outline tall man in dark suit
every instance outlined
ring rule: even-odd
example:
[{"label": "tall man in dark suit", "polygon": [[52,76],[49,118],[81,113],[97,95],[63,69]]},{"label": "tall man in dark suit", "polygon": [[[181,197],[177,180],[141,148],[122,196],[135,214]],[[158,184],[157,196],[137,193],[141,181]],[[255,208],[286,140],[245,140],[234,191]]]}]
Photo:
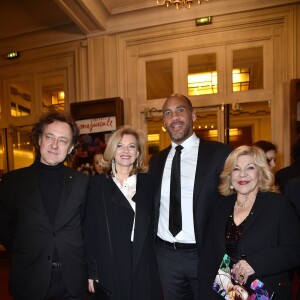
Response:
[{"label": "tall man in dark suit", "polygon": [[[295,208],[297,213],[300,219],[300,188],[299,190],[300,182],[300,175],[289,180],[285,183],[284,192],[289,198]],[[297,283],[297,300],[300,300],[300,267],[296,269]],[[300,138],[299,141],[300,143]]]},{"label": "tall man in dark suit", "polygon": [[275,182],[279,187],[281,192],[285,194],[285,186],[288,181],[293,178],[300,176],[300,137],[298,137],[298,138],[294,144],[293,143],[291,154],[293,160],[292,164],[279,170],[275,173]]},{"label": "tall man in dark suit", "polygon": [[87,288],[87,274],[81,224],[83,215],[85,196],[88,184],[88,177],[71,168],[65,167],[64,162],[72,152],[78,140],[79,130],[72,118],[66,114],[54,111],[42,116],[39,122],[33,127],[32,134],[36,152],[36,160],[31,166],[9,172],[3,176],[0,186],[0,242],[11,254],[12,259],[9,289],[15,300],[48,300],[52,299],[77,300],[84,299],[84,295]]},{"label": "tall man in dark suit", "polygon": [[300,175],[298,176],[293,178],[287,181],[287,182],[285,185],[285,193],[289,198],[296,210],[299,217],[300,219],[300,179]]},{"label": "tall man in dark suit", "polygon": [[[219,175],[222,170],[224,162],[231,149],[223,143],[207,141],[198,138],[193,131],[193,123],[196,119],[196,114],[189,99],[181,94],[172,94],[166,100],[163,106],[163,114],[164,124],[172,140],[172,145],[155,155],[151,158],[149,172],[154,175],[156,186],[155,228],[157,236],[157,261],[165,300],[190,300],[198,298],[198,289],[197,266],[198,257],[203,241],[209,215],[215,200],[218,196],[217,188],[219,181]],[[178,145],[182,146],[180,163],[181,209],[179,213],[181,219],[179,232],[174,234],[173,230],[169,229],[169,221],[175,213],[170,213],[170,191],[176,190],[176,185],[170,189],[171,167],[172,161]]]}]

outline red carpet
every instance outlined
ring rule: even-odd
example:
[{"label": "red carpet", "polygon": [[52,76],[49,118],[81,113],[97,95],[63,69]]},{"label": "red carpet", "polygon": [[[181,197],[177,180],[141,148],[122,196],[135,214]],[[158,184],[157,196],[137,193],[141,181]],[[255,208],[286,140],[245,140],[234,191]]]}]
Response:
[{"label": "red carpet", "polygon": [[2,251],[0,251],[0,299],[3,300],[13,300],[13,298],[9,295],[8,290],[8,284],[9,268],[9,264],[10,262],[8,257],[6,253]]}]

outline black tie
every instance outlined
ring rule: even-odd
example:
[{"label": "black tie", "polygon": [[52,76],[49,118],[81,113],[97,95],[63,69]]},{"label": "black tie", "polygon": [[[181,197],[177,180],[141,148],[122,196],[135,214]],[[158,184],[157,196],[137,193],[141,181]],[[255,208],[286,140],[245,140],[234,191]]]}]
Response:
[{"label": "black tie", "polygon": [[174,237],[181,231],[182,227],[181,204],[181,191],[180,168],[180,159],[181,151],[183,148],[181,145],[175,146],[176,152],[173,158],[171,170],[170,193],[170,197],[169,220],[169,229],[171,233],[172,233]]}]

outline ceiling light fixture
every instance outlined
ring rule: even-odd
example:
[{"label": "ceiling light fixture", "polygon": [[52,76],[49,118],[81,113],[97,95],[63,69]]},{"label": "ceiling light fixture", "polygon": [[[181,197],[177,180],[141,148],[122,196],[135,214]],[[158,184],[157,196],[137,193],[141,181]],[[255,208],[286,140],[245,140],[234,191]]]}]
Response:
[{"label": "ceiling light fixture", "polygon": [[[190,8],[194,1],[195,0],[157,0],[156,3],[161,6],[166,5],[168,7],[172,4],[174,4],[176,7],[176,9],[180,9],[182,7]],[[210,0],[198,0],[197,3],[200,4],[202,3],[200,2],[207,2]]]}]

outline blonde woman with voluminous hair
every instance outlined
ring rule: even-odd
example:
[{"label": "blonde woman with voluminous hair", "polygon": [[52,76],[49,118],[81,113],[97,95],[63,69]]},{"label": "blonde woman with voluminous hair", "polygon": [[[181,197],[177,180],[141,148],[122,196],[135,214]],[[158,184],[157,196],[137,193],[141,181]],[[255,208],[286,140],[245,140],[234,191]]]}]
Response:
[{"label": "blonde woman with voluminous hair", "polygon": [[277,188],[274,185],[274,176],[269,167],[266,158],[265,153],[259,148],[255,146],[248,146],[244,145],[235,149],[229,156],[225,162],[223,171],[220,176],[221,180],[219,187],[219,191],[222,195],[227,196],[236,192],[231,188],[231,184],[230,175],[235,168],[238,157],[242,155],[248,155],[252,156],[257,167],[259,171],[260,180],[259,183],[259,190],[264,192],[269,191],[277,192]]}]

